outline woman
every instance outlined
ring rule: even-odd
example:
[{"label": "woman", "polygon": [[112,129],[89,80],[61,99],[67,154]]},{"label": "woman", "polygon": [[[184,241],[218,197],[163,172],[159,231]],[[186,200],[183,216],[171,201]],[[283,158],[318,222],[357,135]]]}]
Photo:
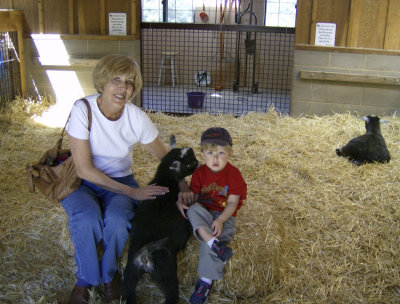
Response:
[{"label": "woman", "polygon": [[[104,293],[106,300],[119,299],[123,294],[121,279],[117,270],[117,261],[123,250],[129,235],[130,221],[134,215],[135,208],[141,200],[152,199],[167,192],[168,188],[155,185],[140,187],[131,172],[133,146],[139,142],[149,151],[160,160],[168,151],[166,145],[160,140],[157,130],[147,115],[129,101],[141,90],[142,80],[138,66],[130,57],[119,55],[107,55],[100,60],[93,71],[93,81],[98,94],[86,97],[91,107],[92,119],[90,132],[88,128],[88,115],[86,105],[82,100],[78,100],[72,108],[68,131],[70,145],[78,176],[83,180],[81,186],[62,201],[62,205],[69,217],[69,226],[75,250],[75,259],[77,267],[77,282],[70,295],[69,303],[87,303],[89,296],[88,288],[104,283]],[[104,252],[99,262],[96,247],[102,243]]]}]

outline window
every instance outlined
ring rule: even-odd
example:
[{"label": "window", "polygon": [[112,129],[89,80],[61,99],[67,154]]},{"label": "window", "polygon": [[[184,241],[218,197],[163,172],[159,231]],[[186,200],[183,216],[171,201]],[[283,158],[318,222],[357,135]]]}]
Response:
[{"label": "window", "polygon": [[290,27],[295,27],[296,13],[296,6],[297,0],[266,0],[266,4],[265,25],[267,26]]},{"label": "window", "polygon": [[168,0],[168,22],[183,23],[189,23],[193,22],[194,1],[190,0]]},{"label": "window", "polygon": [[[142,0],[142,22],[161,22],[184,23],[192,23],[196,0]],[[168,10],[164,11],[164,5],[168,3]]]},{"label": "window", "polygon": [[[210,16],[210,23],[219,23],[219,19],[218,15],[220,11],[220,5],[226,5],[232,12],[239,1],[233,0],[142,0],[142,22],[160,22],[183,23],[191,23],[199,21],[199,13],[203,11]],[[296,6],[297,0],[253,0],[253,5],[259,7],[264,5],[265,9],[265,26],[291,27],[295,27],[296,11]],[[247,6],[247,1],[241,1],[243,11]],[[258,16],[258,20],[263,20],[262,16]]]},{"label": "window", "polygon": [[142,0],[142,22],[162,22],[187,23],[200,22],[199,15],[202,12],[211,17],[209,23],[219,23],[219,17],[215,18],[220,12],[220,5],[228,7],[233,12],[235,5],[239,3],[239,0],[164,0]]},{"label": "window", "polygon": [[162,1],[146,0],[142,0],[142,21],[145,22],[162,22],[163,14],[163,10]]}]

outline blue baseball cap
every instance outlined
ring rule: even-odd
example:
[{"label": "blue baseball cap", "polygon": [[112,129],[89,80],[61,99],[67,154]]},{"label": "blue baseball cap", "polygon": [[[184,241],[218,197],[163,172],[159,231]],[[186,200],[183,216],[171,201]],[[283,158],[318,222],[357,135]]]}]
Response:
[{"label": "blue baseball cap", "polygon": [[232,146],[232,140],[231,136],[227,130],[223,128],[219,127],[213,127],[208,129],[202,134],[201,139],[201,144],[208,143],[214,144],[222,146],[226,146],[228,145]]}]

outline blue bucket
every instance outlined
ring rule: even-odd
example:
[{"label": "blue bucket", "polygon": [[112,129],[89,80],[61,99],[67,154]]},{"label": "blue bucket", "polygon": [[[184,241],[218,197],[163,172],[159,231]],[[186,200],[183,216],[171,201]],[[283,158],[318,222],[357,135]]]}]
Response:
[{"label": "blue bucket", "polygon": [[206,93],[200,92],[189,92],[188,94],[187,92],[188,99],[188,103],[189,107],[194,108],[201,108],[203,105]]}]

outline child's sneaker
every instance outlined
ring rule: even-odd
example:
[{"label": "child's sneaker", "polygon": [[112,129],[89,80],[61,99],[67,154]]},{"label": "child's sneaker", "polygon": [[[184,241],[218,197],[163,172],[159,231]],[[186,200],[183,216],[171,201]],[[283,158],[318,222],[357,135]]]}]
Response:
[{"label": "child's sneaker", "polygon": [[215,240],[212,245],[211,248],[212,251],[224,264],[232,257],[233,253],[232,249],[229,247],[223,244],[222,242]]},{"label": "child's sneaker", "polygon": [[190,304],[202,304],[206,303],[212,287],[212,284],[209,284],[201,280],[199,280],[196,284],[193,292],[189,300]]}]

